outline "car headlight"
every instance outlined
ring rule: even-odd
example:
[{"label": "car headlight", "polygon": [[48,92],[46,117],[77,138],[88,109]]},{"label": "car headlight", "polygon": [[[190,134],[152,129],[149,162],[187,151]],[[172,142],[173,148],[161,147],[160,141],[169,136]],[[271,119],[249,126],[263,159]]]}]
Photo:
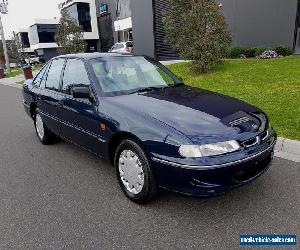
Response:
[{"label": "car headlight", "polygon": [[236,151],[241,148],[238,142],[234,140],[230,141],[220,142],[210,144],[198,145],[181,145],[179,148],[179,152],[181,156],[191,158],[195,158],[209,156],[213,156],[220,155]]}]

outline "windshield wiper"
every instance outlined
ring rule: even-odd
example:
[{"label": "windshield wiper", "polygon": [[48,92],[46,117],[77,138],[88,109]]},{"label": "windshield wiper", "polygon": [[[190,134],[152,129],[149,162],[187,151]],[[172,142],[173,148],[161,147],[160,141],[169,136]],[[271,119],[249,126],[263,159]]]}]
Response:
[{"label": "windshield wiper", "polygon": [[160,87],[156,86],[151,86],[153,87],[147,87],[138,89],[131,92],[129,94],[139,93],[141,92],[145,92],[153,90],[163,89],[166,87],[164,86],[158,86]]},{"label": "windshield wiper", "polygon": [[145,92],[151,91],[154,90],[164,89],[174,87],[181,86],[185,83],[177,83],[173,84],[164,86],[154,86],[141,88],[133,91],[128,94],[131,94]]},{"label": "windshield wiper", "polygon": [[182,82],[178,82],[167,86],[168,87],[175,87],[184,85],[184,83]]}]

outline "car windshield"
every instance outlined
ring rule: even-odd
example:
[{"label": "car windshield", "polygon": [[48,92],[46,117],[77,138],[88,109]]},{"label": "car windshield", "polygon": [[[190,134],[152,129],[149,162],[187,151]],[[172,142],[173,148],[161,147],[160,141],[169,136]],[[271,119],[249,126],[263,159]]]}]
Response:
[{"label": "car windshield", "polygon": [[103,91],[106,96],[130,94],[137,92],[152,90],[153,89],[170,87],[180,85],[182,81],[160,63],[148,57],[137,57],[115,56],[116,57],[111,57],[92,59],[91,62],[91,66],[96,77]]}]

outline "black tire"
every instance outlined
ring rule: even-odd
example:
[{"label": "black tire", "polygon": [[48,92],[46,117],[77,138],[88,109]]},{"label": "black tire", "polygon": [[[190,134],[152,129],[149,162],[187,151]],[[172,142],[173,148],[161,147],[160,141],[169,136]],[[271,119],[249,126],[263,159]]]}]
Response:
[{"label": "black tire", "polygon": [[[142,148],[139,144],[134,141],[130,139],[124,139],[120,144],[117,149],[115,153],[114,161],[114,165],[116,169],[117,176],[119,184],[122,190],[127,197],[134,202],[140,204],[144,204],[152,200],[157,196],[158,190],[154,175],[149,161],[147,156]],[[144,184],[142,190],[138,194],[134,194],[128,191],[121,179],[119,167],[119,161],[121,153],[125,150],[130,150],[135,153],[138,157],[141,163],[142,168],[144,173]]]},{"label": "black tire", "polygon": [[[47,145],[52,144],[56,139],[57,138],[55,134],[47,128],[45,124],[43,123],[42,118],[38,109],[35,110],[34,121],[34,125],[37,136],[39,140],[42,144]],[[37,127],[37,121],[39,118],[39,116],[42,122],[42,126],[44,131],[43,135],[40,134]]]}]

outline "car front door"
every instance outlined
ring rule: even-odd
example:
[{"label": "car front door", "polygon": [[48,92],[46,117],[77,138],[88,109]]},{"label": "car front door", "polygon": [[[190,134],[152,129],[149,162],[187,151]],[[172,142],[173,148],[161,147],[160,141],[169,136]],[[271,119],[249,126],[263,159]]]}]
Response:
[{"label": "car front door", "polygon": [[37,96],[37,104],[44,123],[49,129],[58,135],[60,135],[59,123],[58,114],[58,109],[60,102],[62,98],[61,94],[59,93],[60,87],[62,70],[64,66],[65,59],[55,59],[52,61],[47,73],[44,75],[39,87],[40,90]]},{"label": "car front door", "polygon": [[62,79],[62,90],[61,90],[63,97],[59,111],[59,115],[61,123],[61,130],[64,138],[97,154],[102,156],[104,153],[104,145],[105,141],[101,136],[100,118],[97,107],[96,98],[85,99],[73,98],[72,93],[72,88],[77,87],[88,86],[92,92],[92,90],[89,77],[84,63],[81,59],[69,58],[66,63]]}]

